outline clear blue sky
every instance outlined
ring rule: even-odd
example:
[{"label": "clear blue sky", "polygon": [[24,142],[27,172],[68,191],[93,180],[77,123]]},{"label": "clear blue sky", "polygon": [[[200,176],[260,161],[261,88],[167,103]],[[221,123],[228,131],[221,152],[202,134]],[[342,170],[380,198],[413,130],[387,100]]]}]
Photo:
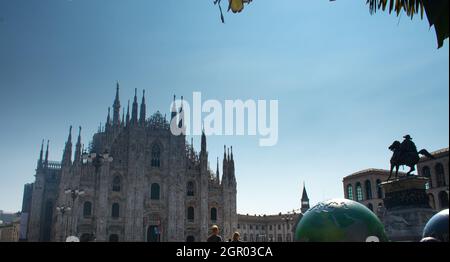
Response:
[{"label": "clear blue sky", "polygon": [[410,132],[419,147],[434,150],[449,146],[449,41],[438,51],[434,31],[429,28],[426,20],[399,18],[381,13],[371,17],[364,1],[272,1],[256,0],[239,15],[226,14],[226,25],[220,24],[218,10],[210,0],[187,1],[171,0],[158,1],[140,0],[0,0],[0,210],[17,211],[21,207],[23,183],[32,182],[41,139],[51,139],[51,159],[60,160],[69,125],[83,125],[83,138],[86,145],[101,122],[105,121],[108,106],[112,105],[116,80],[120,80],[122,104],[133,95],[134,88],[147,90],[148,112],[159,110],[169,113],[169,104],[174,93],[192,99],[192,91],[201,91],[206,99],[279,99],[279,143],[276,147],[259,148],[257,137],[208,137],[210,164],[215,167],[215,156],[222,156],[223,144],[234,145],[238,186],[238,211],[242,213],[276,213],[299,207],[302,182],[306,183],[312,202],[343,196],[342,177],[359,170],[371,167],[388,168],[390,153],[386,146]]}]

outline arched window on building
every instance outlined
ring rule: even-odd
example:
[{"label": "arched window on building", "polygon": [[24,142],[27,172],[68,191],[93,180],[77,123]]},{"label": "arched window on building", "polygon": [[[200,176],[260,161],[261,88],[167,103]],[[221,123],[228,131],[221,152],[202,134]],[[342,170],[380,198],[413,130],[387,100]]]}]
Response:
[{"label": "arched window on building", "polygon": [[381,183],[382,183],[380,179],[378,179],[376,180],[377,186],[377,198],[382,199],[383,197],[383,195]]},{"label": "arched window on building", "polygon": [[216,220],[217,222],[217,209],[213,207],[213,209],[212,207],[210,213],[211,221],[215,222]]},{"label": "arched window on building", "polygon": [[159,168],[161,164],[160,158],[161,154],[161,151],[159,145],[155,144],[152,148],[151,159],[151,166],[153,167],[157,167]]},{"label": "arched window on building", "polygon": [[438,196],[439,198],[440,209],[448,209],[449,207],[449,200],[447,192],[443,191],[441,191]]},{"label": "arched window on building", "polygon": [[187,212],[187,218],[189,222],[194,222],[195,214],[195,212],[194,207],[188,207]]},{"label": "arched window on building", "polygon": [[109,237],[109,242],[119,242],[119,236],[116,234],[111,234]]},{"label": "arched window on building", "polygon": [[370,209],[373,213],[374,209],[373,211],[373,206],[370,202],[367,207],[369,208],[367,209]]},{"label": "arched window on building", "polygon": [[367,200],[371,200],[372,198],[372,191],[371,184],[370,180],[366,180],[365,182],[365,186],[366,198]]},{"label": "arched window on building", "polygon": [[121,190],[121,178],[119,176],[115,176],[113,180],[112,191],[116,192],[120,192]]},{"label": "arched window on building", "polygon": [[429,195],[428,193],[429,203],[429,204],[432,209],[436,209],[436,204],[435,200],[434,195],[430,193]]},{"label": "arched window on building", "polygon": [[157,183],[153,183],[151,186],[151,200],[160,200],[160,185]]},{"label": "arched window on building", "polygon": [[363,201],[363,192],[362,188],[361,183],[358,182],[356,185],[356,200],[359,201]]},{"label": "arched window on building", "polygon": [[83,208],[83,216],[84,218],[88,218],[91,217],[92,213],[92,203],[88,201],[86,201],[85,203],[84,201]]},{"label": "arched window on building", "polygon": [[194,182],[190,181],[187,184],[187,196],[194,196],[195,194],[195,186]]},{"label": "arched window on building", "polygon": [[436,185],[437,187],[441,187],[446,186],[444,171],[444,168],[442,164],[441,163],[437,163],[435,167],[436,181]]},{"label": "arched window on building", "polygon": [[353,191],[353,186],[350,184],[348,184],[347,187],[347,196],[349,200],[354,200]]},{"label": "arched window on building", "polygon": [[428,181],[426,185],[426,189],[429,189],[433,187],[433,183],[431,175],[431,170],[428,166],[424,166],[422,169],[422,176],[428,178]]},{"label": "arched window on building", "polygon": [[120,207],[118,203],[113,203],[111,213],[112,218],[119,218],[120,214]]}]

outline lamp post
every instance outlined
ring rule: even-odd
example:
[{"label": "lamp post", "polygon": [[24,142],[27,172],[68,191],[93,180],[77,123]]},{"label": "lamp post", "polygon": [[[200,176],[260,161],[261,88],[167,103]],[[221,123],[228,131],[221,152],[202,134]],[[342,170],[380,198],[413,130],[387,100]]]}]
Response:
[{"label": "lamp post", "polygon": [[[107,150],[105,150],[103,154],[91,153],[90,154],[86,153],[82,155],[83,163],[90,164],[94,166],[97,176],[99,172],[104,163],[110,163],[114,160],[113,159],[109,154]],[[103,235],[105,225],[104,218],[105,217],[101,214],[99,214],[97,218],[96,216],[96,220],[94,216],[95,221],[99,221],[96,227],[96,233],[92,234],[94,239],[93,238],[93,242],[98,240],[100,241],[104,240],[104,233]],[[97,180],[98,182],[98,177]]]},{"label": "lamp post", "polygon": [[112,162],[113,160],[113,159],[110,155],[109,157],[109,153],[106,149],[105,152],[102,154],[93,153],[89,154],[83,154],[82,159],[83,157],[83,160],[94,165],[96,171],[97,173],[100,169],[100,168],[104,162]]},{"label": "lamp post", "polygon": [[[285,214],[280,214],[282,220],[286,223],[285,236],[285,240],[288,233],[290,223],[294,220],[296,213],[294,209],[292,212],[288,212]],[[292,239],[292,237],[289,238]]]},{"label": "lamp post", "polygon": [[71,208],[67,206],[60,206],[56,207],[56,209],[61,215],[61,230],[60,241],[63,242],[64,242],[64,236],[68,235],[67,234],[67,223],[64,223],[64,216],[66,213],[71,211]]},{"label": "lamp post", "polygon": [[64,193],[67,195],[71,195],[70,196],[72,200],[72,207],[74,211],[73,213],[72,211],[72,216],[70,230],[70,234],[73,235],[74,230],[73,230],[75,225],[74,221],[76,217],[75,206],[75,200],[80,196],[84,195],[86,193],[82,190],[76,189],[72,189],[68,188],[70,189],[66,189]]}]

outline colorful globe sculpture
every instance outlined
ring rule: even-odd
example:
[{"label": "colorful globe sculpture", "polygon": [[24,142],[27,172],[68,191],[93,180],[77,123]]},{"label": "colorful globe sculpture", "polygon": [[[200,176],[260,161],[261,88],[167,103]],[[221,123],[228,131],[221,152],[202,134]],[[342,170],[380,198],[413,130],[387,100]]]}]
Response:
[{"label": "colorful globe sculpture", "polygon": [[363,205],[357,202],[345,199],[333,199],[325,201],[319,203],[307,211],[297,225],[295,237],[296,241],[303,242],[386,242],[388,239],[385,233],[383,224],[374,213]]},{"label": "colorful globe sculpture", "polygon": [[423,234],[423,238],[433,238],[443,242],[448,242],[449,240],[449,209],[445,209],[438,213],[433,216],[427,223],[424,229]]}]

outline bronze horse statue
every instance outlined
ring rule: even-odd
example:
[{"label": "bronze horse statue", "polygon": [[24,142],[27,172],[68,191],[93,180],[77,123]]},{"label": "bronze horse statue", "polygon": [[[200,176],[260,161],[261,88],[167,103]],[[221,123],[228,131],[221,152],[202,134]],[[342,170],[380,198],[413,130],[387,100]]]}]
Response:
[{"label": "bronze horse statue", "polygon": [[391,166],[388,181],[390,180],[394,167],[396,168],[395,177],[396,179],[398,176],[398,171],[400,166],[405,165],[411,168],[410,169],[407,174],[408,177],[415,169],[415,165],[419,162],[420,158],[419,155],[423,155],[429,158],[434,159],[434,157],[427,150],[423,149],[418,152],[404,152],[401,149],[401,143],[398,141],[394,141],[392,145],[388,148],[394,153],[390,161]]}]

